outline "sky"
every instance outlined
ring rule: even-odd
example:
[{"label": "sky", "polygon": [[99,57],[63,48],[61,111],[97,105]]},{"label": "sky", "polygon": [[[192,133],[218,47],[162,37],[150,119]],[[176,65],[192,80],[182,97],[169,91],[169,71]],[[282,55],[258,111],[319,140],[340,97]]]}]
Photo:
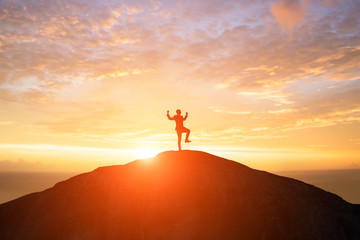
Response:
[{"label": "sky", "polygon": [[0,0],[0,171],[86,171],[104,165],[122,164],[138,158],[150,157],[161,151],[177,149],[175,124],[166,118],[167,109],[172,116],[178,108],[190,114],[184,125],[191,129],[190,144],[183,144],[183,149],[200,150],[238,161],[254,168],[274,171],[285,170],[336,169],[360,168],[360,14],[360,0],[209,0],[205,1],[175,0],[88,1],[82,0]]}]

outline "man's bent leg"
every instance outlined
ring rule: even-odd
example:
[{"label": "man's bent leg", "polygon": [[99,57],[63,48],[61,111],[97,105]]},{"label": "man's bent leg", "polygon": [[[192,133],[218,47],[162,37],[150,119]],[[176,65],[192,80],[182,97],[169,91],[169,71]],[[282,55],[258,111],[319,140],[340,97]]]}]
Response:
[{"label": "man's bent leg", "polygon": [[192,142],[189,140],[190,130],[186,128],[184,128],[184,132],[186,132],[185,144],[186,143]]},{"label": "man's bent leg", "polygon": [[181,148],[181,144],[182,132],[181,131],[177,131],[178,141],[178,147],[179,151],[183,150]]}]

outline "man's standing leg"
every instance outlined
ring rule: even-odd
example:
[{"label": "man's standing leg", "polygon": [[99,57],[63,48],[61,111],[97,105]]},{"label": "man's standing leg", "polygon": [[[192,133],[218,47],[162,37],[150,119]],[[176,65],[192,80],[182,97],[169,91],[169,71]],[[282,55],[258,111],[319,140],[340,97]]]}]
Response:
[{"label": "man's standing leg", "polygon": [[179,151],[183,150],[181,148],[181,144],[182,132],[181,131],[177,131],[178,141],[178,145]]}]

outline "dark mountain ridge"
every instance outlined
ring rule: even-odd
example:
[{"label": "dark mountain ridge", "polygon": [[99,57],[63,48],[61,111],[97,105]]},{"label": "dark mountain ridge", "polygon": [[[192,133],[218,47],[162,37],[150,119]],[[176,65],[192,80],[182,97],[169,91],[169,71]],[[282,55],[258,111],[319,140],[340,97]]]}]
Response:
[{"label": "dark mountain ridge", "polygon": [[78,175],[56,185],[42,192],[34,193],[0,205],[0,239],[159,239],[333,239],[360,239],[360,207],[345,201],[336,195],[300,181],[252,169],[242,164],[202,152],[194,151],[167,151],[159,154],[151,160],[138,160],[124,165],[101,167],[91,172]]}]

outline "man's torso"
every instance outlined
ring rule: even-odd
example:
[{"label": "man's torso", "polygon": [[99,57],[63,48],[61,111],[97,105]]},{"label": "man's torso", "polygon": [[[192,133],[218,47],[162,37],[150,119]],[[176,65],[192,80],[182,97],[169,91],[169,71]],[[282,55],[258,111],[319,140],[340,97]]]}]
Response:
[{"label": "man's torso", "polygon": [[175,114],[174,119],[176,123],[176,127],[175,130],[179,130],[183,129],[184,125],[183,127],[183,122],[184,120],[182,116],[180,115],[176,115]]}]

